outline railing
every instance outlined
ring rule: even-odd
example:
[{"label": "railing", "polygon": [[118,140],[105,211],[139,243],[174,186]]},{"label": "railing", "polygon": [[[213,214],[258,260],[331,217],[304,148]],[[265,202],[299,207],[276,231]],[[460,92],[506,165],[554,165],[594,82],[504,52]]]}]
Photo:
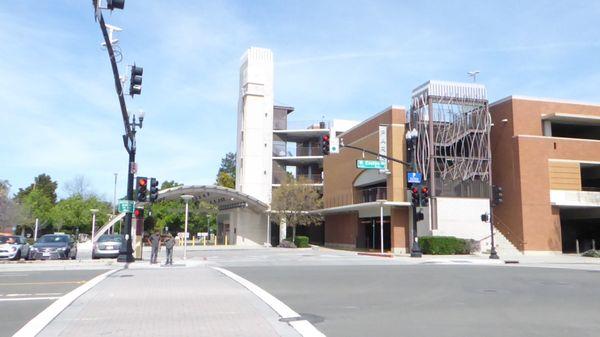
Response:
[{"label": "railing", "polygon": [[371,202],[379,200],[383,200],[387,199],[387,187],[372,187],[374,188],[369,188],[360,190],[362,203],[363,202]]},{"label": "railing", "polygon": [[273,151],[272,153],[273,157],[288,157],[311,156],[322,156],[322,149],[318,146],[297,146],[291,147],[286,149],[285,147],[279,145],[274,142],[273,147]]},{"label": "railing", "polygon": [[[299,174],[293,179],[298,180],[303,180],[310,184],[319,184],[323,183],[322,175],[320,174]],[[282,184],[288,176],[277,175],[273,175],[273,184]]]},{"label": "railing", "polygon": [[274,120],[273,127],[274,130],[293,130],[316,129],[329,129],[329,122],[310,120],[296,121]]}]

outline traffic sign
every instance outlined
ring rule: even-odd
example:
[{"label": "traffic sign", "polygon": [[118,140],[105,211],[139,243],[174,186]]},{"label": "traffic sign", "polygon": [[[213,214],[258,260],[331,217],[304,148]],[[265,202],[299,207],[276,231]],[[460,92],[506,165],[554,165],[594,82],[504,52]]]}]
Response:
[{"label": "traffic sign", "polygon": [[125,212],[128,213],[133,213],[133,212],[135,208],[135,202],[132,200],[119,200],[118,209],[119,212],[121,213]]},{"label": "traffic sign", "polygon": [[422,181],[422,174],[419,172],[408,172],[407,175],[407,182],[409,183],[420,184]]},{"label": "traffic sign", "polygon": [[379,169],[381,170],[386,168],[386,163],[378,160],[357,160],[356,163],[356,167],[360,169]]}]

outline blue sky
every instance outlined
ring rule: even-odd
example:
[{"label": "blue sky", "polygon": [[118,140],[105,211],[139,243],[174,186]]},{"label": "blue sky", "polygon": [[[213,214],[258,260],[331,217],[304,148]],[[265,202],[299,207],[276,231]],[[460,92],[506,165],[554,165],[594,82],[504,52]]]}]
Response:
[{"label": "blue sky", "polygon": [[[138,161],[140,174],[191,184],[212,184],[222,156],[229,151],[235,151],[239,58],[250,45],[272,49],[275,57],[275,101],[295,107],[294,119],[308,120],[340,118],[362,120],[390,105],[408,105],[411,89],[430,79],[468,81],[466,71],[481,70],[478,82],[486,84],[491,102],[512,94],[600,102],[600,25],[600,3],[586,1],[358,1],[172,1],[126,0],[125,10],[104,14],[107,22],[125,29],[118,36],[124,54],[123,67],[134,62],[144,67],[143,95],[128,100],[129,110],[146,110],[145,126],[138,134]],[[118,195],[125,194],[126,157],[121,138],[123,129],[107,53],[100,46],[102,37],[89,0],[25,0],[0,2],[0,179],[9,179],[13,192],[31,183],[35,175],[46,172],[59,182],[59,195],[65,196],[64,183],[83,174],[106,200],[112,199],[114,172],[119,174]]]}]

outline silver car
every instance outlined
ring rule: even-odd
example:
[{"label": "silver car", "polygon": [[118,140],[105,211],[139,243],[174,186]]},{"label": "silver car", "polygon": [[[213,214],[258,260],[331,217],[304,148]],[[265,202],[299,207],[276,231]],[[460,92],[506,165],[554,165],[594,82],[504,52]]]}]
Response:
[{"label": "silver car", "polygon": [[0,235],[0,259],[4,259],[19,260],[22,258],[28,259],[29,255],[30,247],[26,240],[24,236],[8,235]]},{"label": "silver car", "polygon": [[120,249],[122,245],[124,240],[122,235],[116,234],[108,235],[110,234],[104,234],[99,237],[93,247],[92,256],[93,259],[104,258],[102,257],[114,258],[118,257]]}]

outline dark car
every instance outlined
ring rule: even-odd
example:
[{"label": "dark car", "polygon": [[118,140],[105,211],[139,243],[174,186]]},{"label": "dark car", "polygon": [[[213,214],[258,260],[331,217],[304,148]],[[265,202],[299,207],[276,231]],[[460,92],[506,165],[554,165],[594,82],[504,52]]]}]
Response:
[{"label": "dark car", "polygon": [[111,235],[105,234],[99,237],[93,247],[92,256],[93,259],[104,258],[102,257],[114,258],[118,257],[120,249],[123,243],[124,239],[122,235],[116,234]]},{"label": "dark car", "polygon": [[30,258],[33,259],[75,259],[77,254],[77,247],[75,242],[71,236],[64,234],[46,234],[39,238],[37,242],[30,248]]}]

